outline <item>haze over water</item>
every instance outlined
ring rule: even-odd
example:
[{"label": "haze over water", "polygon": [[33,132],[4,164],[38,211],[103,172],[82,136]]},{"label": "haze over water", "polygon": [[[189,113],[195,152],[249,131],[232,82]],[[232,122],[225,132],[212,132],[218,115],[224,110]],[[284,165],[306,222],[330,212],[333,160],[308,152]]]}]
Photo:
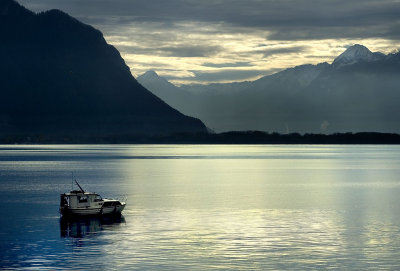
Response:
[{"label": "haze over water", "polygon": [[[400,146],[353,145],[347,146],[293,145],[239,145],[75,145],[3,146],[0,151],[0,270],[56,269],[91,270],[303,270],[318,269],[351,270],[400,270],[400,178]],[[71,171],[75,171],[75,176],[85,190],[98,192],[104,197],[127,198],[127,206],[121,219],[115,221],[94,219],[62,222],[58,212],[59,194],[71,190]]]}]

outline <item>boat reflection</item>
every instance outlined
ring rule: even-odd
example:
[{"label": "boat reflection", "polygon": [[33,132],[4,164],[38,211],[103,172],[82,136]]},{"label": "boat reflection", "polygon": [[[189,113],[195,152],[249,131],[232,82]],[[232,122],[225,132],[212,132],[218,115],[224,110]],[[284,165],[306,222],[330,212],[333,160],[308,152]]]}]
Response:
[{"label": "boat reflection", "polygon": [[107,230],[111,227],[119,225],[121,223],[125,223],[125,219],[121,214],[120,216],[98,217],[77,217],[79,218],[71,217],[64,217],[64,216],[60,218],[60,231],[61,237],[81,238],[90,235],[98,233],[104,230],[106,225]]}]

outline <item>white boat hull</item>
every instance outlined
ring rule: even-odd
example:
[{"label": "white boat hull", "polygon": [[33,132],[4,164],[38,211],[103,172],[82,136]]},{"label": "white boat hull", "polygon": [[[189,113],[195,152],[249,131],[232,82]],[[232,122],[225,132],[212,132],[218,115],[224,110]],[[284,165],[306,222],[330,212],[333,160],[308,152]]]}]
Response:
[{"label": "white boat hull", "polygon": [[102,211],[102,208],[67,208],[63,209],[60,209],[60,212],[64,215],[77,215],[79,216],[84,215],[82,216],[89,215],[100,215]]},{"label": "white boat hull", "polygon": [[125,204],[122,205],[112,206],[100,208],[60,208],[60,211],[62,215],[87,216],[94,215],[100,215],[117,214],[121,214],[125,207]]},{"label": "white boat hull", "polygon": [[120,214],[123,210],[125,207],[125,205],[118,205],[120,206],[116,206],[104,207],[102,209],[102,213],[103,215],[110,214]]}]

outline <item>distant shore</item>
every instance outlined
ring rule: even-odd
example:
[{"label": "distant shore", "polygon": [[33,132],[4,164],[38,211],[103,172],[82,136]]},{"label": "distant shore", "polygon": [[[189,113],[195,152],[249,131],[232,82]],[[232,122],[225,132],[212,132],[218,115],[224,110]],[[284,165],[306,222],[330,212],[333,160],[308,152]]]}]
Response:
[{"label": "distant shore", "polygon": [[9,135],[0,136],[0,144],[400,144],[400,134],[371,132],[349,133],[319,134],[304,134],[294,133],[288,134],[270,133],[258,131],[231,131],[233,132],[215,133],[180,133],[169,135],[81,135]]}]

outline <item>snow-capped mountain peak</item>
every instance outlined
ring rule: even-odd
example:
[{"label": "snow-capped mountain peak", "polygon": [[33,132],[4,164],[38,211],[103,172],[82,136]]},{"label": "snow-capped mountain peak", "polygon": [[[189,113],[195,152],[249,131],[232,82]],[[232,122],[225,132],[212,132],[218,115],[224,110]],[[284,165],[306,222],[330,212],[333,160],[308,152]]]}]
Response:
[{"label": "snow-capped mountain peak", "polygon": [[151,70],[150,70],[136,78],[137,80],[141,85],[145,87],[158,96],[162,98],[163,98],[161,94],[159,94],[163,92],[177,87],[172,84],[165,78],[159,76],[155,71]]},{"label": "snow-capped mountain peak", "polygon": [[339,67],[356,63],[360,61],[370,62],[382,59],[385,55],[381,53],[375,53],[371,52],[368,48],[364,46],[359,44],[356,44],[348,48],[333,61],[332,65],[336,67]]},{"label": "snow-capped mountain peak", "polygon": [[159,78],[158,74],[154,71],[152,70],[148,70],[150,71],[147,71],[143,74],[139,76],[141,79],[147,81],[147,80],[151,80],[158,79]]}]

